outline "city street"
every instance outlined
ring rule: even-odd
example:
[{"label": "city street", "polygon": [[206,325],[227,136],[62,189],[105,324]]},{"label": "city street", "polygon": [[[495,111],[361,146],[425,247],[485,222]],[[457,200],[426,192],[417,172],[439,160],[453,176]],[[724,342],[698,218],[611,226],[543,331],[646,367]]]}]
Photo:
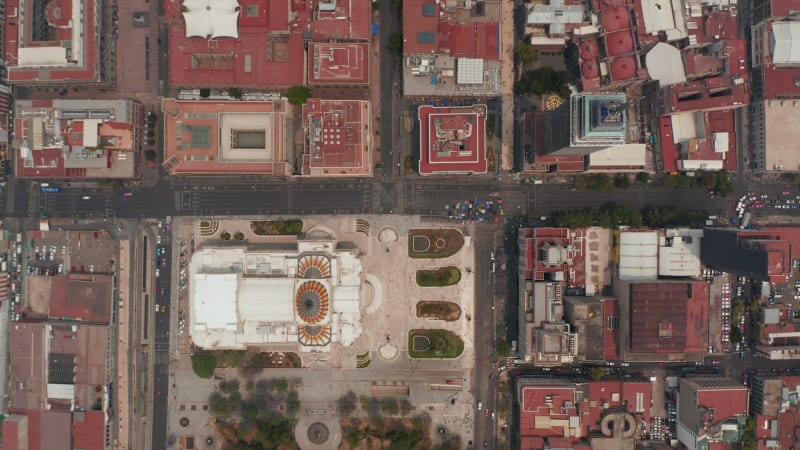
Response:
[{"label": "city street", "polygon": [[492,363],[498,360],[495,350],[496,338],[495,334],[497,313],[494,298],[494,285],[495,277],[491,270],[490,252],[494,251],[495,226],[478,229],[475,239],[475,265],[473,269],[476,273],[475,298],[484,300],[476,302],[474,313],[475,368],[472,374],[471,390],[476,402],[482,402],[482,409],[475,414],[474,435],[476,446],[481,446],[483,441],[492,442],[491,448],[499,448],[494,445],[493,427],[494,423],[490,418],[484,415],[484,410],[495,411],[495,387],[494,383],[497,379],[497,366]]},{"label": "city street", "polygon": [[[312,180],[293,180],[254,178],[227,179],[219,178],[197,178],[177,179],[172,183],[162,181],[152,187],[135,189],[126,197],[127,189],[63,187],[60,192],[41,192],[37,183],[22,182],[16,187],[13,213],[8,213],[7,217],[38,219],[42,215],[53,218],[132,218],[178,216],[352,214],[399,213],[447,217],[445,206],[468,200],[502,198],[506,216],[526,214],[536,217],[558,211],[594,208],[616,205],[639,209],[649,206],[699,209],[725,217],[731,206],[731,198],[710,199],[704,190],[672,190],[637,187],[607,192],[573,190],[563,185],[535,185],[518,182],[510,176],[503,180],[485,177],[447,179],[412,176],[392,183],[389,192],[386,184],[363,179]],[[393,202],[386,203],[386,197],[394,196]]]}]

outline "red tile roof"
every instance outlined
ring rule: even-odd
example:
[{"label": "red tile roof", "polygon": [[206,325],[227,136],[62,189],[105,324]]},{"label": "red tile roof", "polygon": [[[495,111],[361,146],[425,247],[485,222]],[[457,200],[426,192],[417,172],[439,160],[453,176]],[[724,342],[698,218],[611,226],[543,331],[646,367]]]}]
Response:
[{"label": "red tile roof", "polygon": [[[116,159],[115,152],[130,152],[134,150],[135,127],[129,123],[111,122],[102,122],[90,130],[85,128],[84,119],[54,121],[64,139],[63,144],[44,141],[40,149],[32,145],[29,149],[29,158],[25,158],[21,149],[15,152],[16,163],[15,167],[17,176],[24,178],[80,178],[87,177],[87,169],[82,167],[74,167],[68,168],[65,159],[71,158],[74,163],[77,153],[84,151],[85,137],[93,133],[98,146],[104,150],[105,165],[89,176],[97,176],[99,170],[112,169]],[[40,119],[31,115],[20,115],[15,118],[15,131],[20,138],[30,143],[34,142],[34,121]],[[35,101],[31,102],[33,108],[52,108],[52,101]],[[100,137],[106,137],[112,134],[117,137],[115,146],[103,144]],[[112,127],[118,130],[127,129],[129,133],[108,133],[106,127]]]},{"label": "red tile roof", "polygon": [[764,80],[764,97],[767,99],[782,99],[786,98],[793,99],[800,98],[800,68],[780,68],[770,65],[763,68]]},{"label": "red tile roof", "polygon": [[486,143],[486,105],[478,105],[467,107],[437,107],[425,105],[419,107],[420,135],[420,150],[419,173],[425,175],[455,173],[486,173],[488,167]]},{"label": "red tile roof", "polygon": [[[16,152],[16,162],[15,167],[17,176],[23,178],[54,178],[65,177],[67,173],[64,166],[64,160],[61,148],[57,148],[31,149],[31,158],[32,164],[26,167],[24,159],[20,150]],[[17,134],[25,134],[29,131],[22,127],[14,127]],[[17,124],[23,123],[23,119],[15,119]]]},{"label": "red tile roof", "polygon": [[[782,234],[782,227],[770,227],[766,226],[759,230],[740,230],[736,232],[736,245],[739,247],[752,245],[766,253],[767,257],[767,266],[763,272],[767,274],[771,282],[782,284],[787,282],[788,276],[791,272],[791,264],[793,243],[785,239]],[[796,238],[790,226],[787,229],[788,237],[794,239]],[[744,242],[749,240],[749,244]]]},{"label": "red tile roof", "polygon": [[404,24],[404,43],[403,52],[407,54],[427,54],[444,53],[456,57],[479,58],[497,60],[500,56],[500,24],[496,22],[473,22],[464,24],[460,22],[462,15],[444,10],[435,0],[405,0],[403,4]]},{"label": "red tile roof", "polygon": [[735,417],[739,415],[747,415],[748,409],[749,389],[743,385],[741,389],[722,389],[718,390],[712,389],[701,389],[697,390],[696,405],[698,407],[702,406],[714,410],[714,423],[718,423],[727,419]]},{"label": "red tile roof", "polygon": [[[551,445],[556,445],[553,440],[567,439],[571,442],[576,439],[588,437],[590,432],[599,430],[600,419],[607,409],[622,409],[636,416],[638,422],[650,420],[650,407],[652,392],[651,383],[644,381],[622,381],[618,380],[596,381],[574,384],[571,380],[564,378],[536,379],[531,382],[521,381],[518,394],[520,405],[520,434],[524,440],[528,437],[528,448],[538,448],[540,441],[532,438],[546,438]],[[581,391],[580,397],[575,391]]]},{"label": "red tile roof", "polygon": [[[338,0],[336,12],[316,11],[319,2],[310,0],[295,0],[291,2],[248,0],[240,0],[242,13],[238,23],[239,38],[221,38],[212,40],[196,37],[187,38],[180,0],[172,0],[166,3],[166,21],[169,27],[170,39],[170,82],[177,86],[268,86],[285,87],[304,84],[306,66],[304,42],[306,32],[311,33],[312,40],[320,41],[335,40],[366,40],[370,38],[371,6],[369,2],[353,0]],[[248,16],[251,11],[257,14]]]},{"label": "red tile roof", "polygon": [[72,450],[71,440],[71,413],[67,411],[54,411],[44,411],[41,416],[41,440],[42,450]]},{"label": "red tile roof", "polygon": [[[11,409],[20,411],[35,410],[43,410],[45,406],[44,390],[47,382],[45,368],[48,356],[44,354],[45,344],[45,329],[43,323],[24,323],[18,322],[10,327],[9,336],[10,343],[9,348],[10,355],[9,374],[9,396]],[[34,425],[29,421],[29,430]],[[34,420],[30,416],[28,420]]]},{"label": "red tile roof", "polygon": [[[29,47],[62,47],[66,41],[72,41],[72,20],[51,29],[55,32],[54,41],[44,42],[32,42],[29,36],[33,25],[34,18],[37,13],[34,9],[34,2],[24,2],[24,11],[20,10],[20,0],[7,0],[6,7],[5,33],[6,37],[4,58],[9,69],[8,74],[9,81],[41,80],[46,81],[99,81],[99,73],[97,57],[97,43],[95,15],[96,4],[94,0],[85,0],[81,3],[83,20],[82,33],[82,47],[84,54],[82,58],[83,65],[65,65],[41,69],[21,67],[17,66],[20,40],[19,35],[21,29],[29,35],[25,39],[30,43]],[[60,9],[59,14],[66,19],[70,17],[73,3],[69,0],[57,0],[49,4],[47,8],[48,17],[54,17],[56,8]],[[23,27],[19,26],[21,21],[24,21]],[[24,15],[24,19],[19,18]]]},{"label": "red tile roof", "polygon": [[768,416],[757,414],[755,417],[756,426],[755,427],[756,439],[766,439],[770,438],[771,434],[771,430],[769,425],[772,420],[776,420],[778,418],[774,416]]},{"label": "red tile roof", "polygon": [[[340,174],[355,175],[371,175],[370,140],[370,132],[369,127],[371,116],[368,102],[355,100],[351,101],[327,100],[311,98],[302,106],[302,113],[304,129],[307,134],[305,139],[307,167],[310,175],[336,175]],[[316,130],[320,135],[313,135]]]},{"label": "red tile roof", "polygon": [[[578,411],[574,405],[576,400],[574,387],[566,386],[527,386],[522,388],[521,396],[522,398],[520,412],[520,435],[525,436],[549,437],[563,436],[568,432],[563,426],[551,424],[547,427],[537,428],[536,417],[546,416],[552,419],[559,419],[569,421],[570,416],[580,419]],[[579,433],[578,438],[583,435]],[[576,431],[582,434],[581,430]]]},{"label": "red tile roof", "polygon": [[797,445],[800,444],[800,411],[796,408],[792,411],[788,411],[778,414],[778,436],[782,448],[797,448]]},{"label": "red tile roof", "polygon": [[611,79],[614,81],[622,81],[637,78],[638,74],[638,69],[636,64],[636,60],[634,56],[616,57],[611,63]]},{"label": "red tile roof", "polygon": [[607,33],[611,33],[622,30],[626,30],[631,28],[630,13],[626,7],[613,7],[602,10],[601,15],[601,20],[604,29]]},{"label": "red tile roof", "polygon": [[793,12],[800,11],[800,0],[769,0],[772,14],[773,17],[780,18],[791,15]]},{"label": "red tile roof", "polygon": [[[705,136],[705,139],[699,139],[695,141],[691,151],[685,152],[688,161],[722,161],[723,168],[734,173],[737,169],[737,152],[736,141],[735,112],[731,109],[724,110],[714,110],[706,112],[697,112],[703,116],[702,124],[703,129],[701,136]],[[679,164],[682,156],[678,144],[674,144],[671,116],[660,117],[662,155],[665,171],[674,171],[679,169]],[[723,153],[715,151],[715,133],[727,133],[727,151]]]},{"label": "red tile roof", "polygon": [[13,413],[24,414],[28,417],[28,450],[50,450],[42,447],[42,413],[38,411],[12,411]]},{"label": "red tile roof", "polygon": [[792,259],[800,259],[800,226],[794,226],[786,225],[782,226],[772,225],[762,225],[762,230],[779,235],[781,239],[790,243],[790,253]]},{"label": "red tile roof", "polygon": [[13,420],[7,416],[6,417],[2,424],[2,432],[3,440],[2,444],[4,450],[23,450],[20,444],[27,441],[27,436],[20,436],[25,431],[20,429],[20,424],[17,420]]},{"label": "red tile roof", "polygon": [[721,64],[727,70],[719,75],[704,79],[671,86],[668,92],[670,112],[692,111],[736,108],[749,104],[750,98],[750,77],[747,60],[747,41],[742,38],[730,38],[720,40],[715,35],[711,41],[720,41],[722,45],[720,55],[715,62],[702,55],[697,60],[698,53],[692,50],[684,51],[684,57],[687,62],[687,73],[692,74],[702,74],[708,71],[718,70]]},{"label": "red tile roof", "polygon": [[48,314],[50,318],[72,320],[106,325],[110,323],[111,315],[111,303],[113,299],[112,287],[113,287],[112,275],[90,274],[71,274],[52,277],[51,292]]},{"label": "red tile roof", "polygon": [[544,438],[538,437],[522,437],[520,445],[520,450],[543,450],[545,447],[545,442]]},{"label": "red tile roof", "polygon": [[79,448],[83,450],[103,450],[105,447],[105,420],[106,412],[92,410],[81,413],[73,413],[73,418],[72,435],[75,448]]},{"label": "red tile roof", "polygon": [[[206,174],[219,173],[255,173],[267,175],[286,175],[290,169],[285,160],[285,123],[283,111],[283,102],[259,101],[203,101],[163,99],[161,104],[165,119],[165,156],[163,165],[172,174],[202,173]],[[252,113],[271,114],[271,124],[272,135],[266,137],[269,147],[274,152],[270,161],[224,161],[220,150],[221,114],[229,114]],[[194,149],[186,139],[191,139],[191,132],[185,132],[187,126],[203,127],[209,129],[210,137],[207,147]]]},{"label": "red tile roof", "polygon": [[634,50],[634,46],[633,37],[630,31],[619,31],[606,35],[606,47],[608,55],[612,57],[621,55],[635,51]]},{"label": "red tile roof", "polygon": [[661,353],[682,352],[705,352],[708,344],[709,290],[708,283],[699,281],[670,283],[652,282],[631,283],[630,288],[629,329],[629,344],[631,352]]},{"label": "red tile roof", "polygon": [[308,50],[309,58],[309,84],[365,84],[369,82],[369,68],[368,64],[369,50],[369,43],[319,43],[311,42]]},{"label": "red tile roof", "polygon": [[315,40],[343,39],[358,40],[366,40],[370,38],[371,15],[371,2],[359,0],[336,0],[336,11],[311,11],[314,6],[324,2],[319,0],[293,0],[292,12],[297,14],[309,24],[307,28],[313,32]]}]

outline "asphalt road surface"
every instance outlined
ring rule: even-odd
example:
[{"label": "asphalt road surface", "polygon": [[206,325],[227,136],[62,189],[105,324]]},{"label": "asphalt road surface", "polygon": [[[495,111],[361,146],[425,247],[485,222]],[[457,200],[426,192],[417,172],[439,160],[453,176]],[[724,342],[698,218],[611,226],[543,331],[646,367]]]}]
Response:
[{"label": "asphalt road surface", "polygon": [[371,184],[364,182],[327,183],[303,185],[298,189],[291,185],[261,185],[221,187],[205,186],[203,190],[180,190],[179,206],[178,210],[183,213],[206,215],[282,214],[329,214],[334,213],[363,214],[371,211],[373,206]]},{"label": "asphalt road surface", "polygon": [[[380,52],[380,99],[381,104],[380,111],[381,122],[380,127],[381,168],[376,169],[376,174],[382,177],[383,186],[378,192],[380,203],[380,208],[386,211],[396,209],[396,191],[395,178],[398,177],[397,163],[400,158],[400,153],[394,149],[399,140],[400,127],[398,122],[402,105],[402,100],[400,96],[402,92],[400,68],[400,58],[385,45],[381,45]],[[401,15],[394,11],[393,1],[385,1],[381,3],[380,20],[380,43],[389,43],[391,35],[401,31]]]},{"label": "asphalt road surface", "polygon": [[475,369],[473,370],[471,390],[476,400],[476,407],[479,400],[482,404],[482,408],[476,411],[474,417],[474,447],[478,448],[482,446],[482,442],[486,441],[490,444],[488,448],[494,448],[493,429],[494,422],[488,417],[484,415],[484,410],[496,411],[493,381],[497,373],[495,373],[490,381],[489,374],[495,372],[492,362],[497,360],[494,343],[496,339],[494,334],[495,326],[494,287],[494,275],[491,270],[490,252],[494,249],[493,232],[494,227],[484,227],[479,230],[474,238],[475,248],[475,263],[472,269],[475,273],[475,300],[473,321],[474,325],[475,359]]},{"label": "asphalt road surface", "polygon": [[[153,308],[154,316],[153,391],[152,441],[154,450],[166,448],[167,444],[167,424],[169,385],[169,341],[170,325],[171,265],[169,261],[171,257],[170,233],[163,232],[163,228],[156,231],[162,235],[162,241],[158,248],[167,249],[167,264],[163,266],[161,261],[163,257],[157,257],[155,247],[148,251],[153,267],[158,269],[160,275],[154,279],[155,285],[151,291],[156,300]],[[160,293],[163,287],[164,294]]]},{"label": "asphalt road surface", "polygon": [[533,203],[529,204],[527,209],[538,214],[562,210],[573,210],[591,207],[601,207],[609,205],[618,205],[640,210],[648,206],[659,207],[672,207],[690,209],[701,209],[713,213],[728,206],[728,202],[723,199],[711,199],[703,189],[690,190],[644,189],[616,190],[608,192],[571,190],[560,185],[541,185],[536,187]]},{"label": "asphalt road surface", "polygon": [[[65,218],[132,218],[177,216],[232,215],[258,215],[363,214],[398,213],[447,216],[446,206],[473,199],[489,200],[502,198],[505,215],[527,214],[537,216],[559,211],[618,205],[639,209],[650,206],[702,209],[712,214],[726,215],[731,206],[731,199],[710,199],[703,190],[673,190],[638,188],[605,192],[572,190],[567,185],[541,185],[523,184],[508,177],[504,180],[482,178],[430,179],[416,177],[390,184],[363,179],[317,180],[286,180],[198,178],[177,179],[172,182],[163,181],[154,187],[134,190],[127,196],[123,190],[63,186],[60,192],[50,193],[42,192],[38,185],[15,185],[13,213],[6,213],[10,217],[37,218],[41,216]],[[387,203],[388,196],[395,200]]]}]

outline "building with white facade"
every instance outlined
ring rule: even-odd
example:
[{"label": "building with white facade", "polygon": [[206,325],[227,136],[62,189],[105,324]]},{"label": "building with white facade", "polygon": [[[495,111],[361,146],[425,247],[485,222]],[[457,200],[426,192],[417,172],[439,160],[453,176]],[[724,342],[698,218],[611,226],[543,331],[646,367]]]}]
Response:
[{"label": "building with white facade", "polygon": [[321,240],[300,239],[290,246],[257,248],[241,246],[231,247],[207,247],[199,249],[192,258],[190,266],[190,334],[195,346],[211,349],[242,349],[247,347],[275,344],[297,344],[301,352],[317,351],[328,352],[332,343],[350,346],[361,333],[360,311],[362,292],[365,276],[357,251],[337,249],[337,241],[326,238]]}]

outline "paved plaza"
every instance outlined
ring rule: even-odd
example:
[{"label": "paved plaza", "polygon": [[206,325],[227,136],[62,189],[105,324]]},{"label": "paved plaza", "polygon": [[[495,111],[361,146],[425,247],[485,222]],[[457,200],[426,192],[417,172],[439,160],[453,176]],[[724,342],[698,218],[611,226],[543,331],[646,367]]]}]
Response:
[{"label": "paved plaza", "polygon": [[[408,387],[408,399],[415,408],[411,415],[426,413],[435,429],[443,425],[453,434],[460,434],[464,443],[470,439],[474,399],[468,391],[470,370],[474,365],[474,350],[471,319],[474,293],[474,247],[468,234],[462,249],[452,256],[439,259],[413,259],[408,256],[408,230],[418,228],[437,228],[441,226],[427,223],[417,216],[386,217],[354,217],[315,216],[303,218],[303,231],[324,230],[334,235],[340,246],[355,247],[360,255],[366,280],[363,286],[361,303],[362,333],[350,347],[333,344],[330,352],[300,353],[303,369],[278,369],[264,370],[253,378],[298,378],[303,381],[299,393],[301,409],[298,415],[306,425],[336,416],[336,401],[350,390],[358,396],[376,396],[376,386],[401,384]],[[216,387],[218,380],[198,378],[191,369],[189,335],[173,336],[172,350],[173,360],[169,397],[169,434],[176,438],[190,435],[203,440],[209,432],[208,396]],[[205,221],[201,231],[200,220],[176,219],[173,224],[176,237],[173,252],[180,252],[180,241],[193,242],[196,250],[209,245],[220,245],[218,233],[240,231],[245,234],[244,244],[253,247],[293,241],[294,237],[272,237],[258,236],[251,232],[249,220],[226,219]],[[407,355],[408,330],[418,328],[441,328],[462,337],[465,345],[462,356],[449,360],[410,359]],[[461,268],[462,278],[454,287],[424,288],[416,285],[415,274],[418,269],[430,269],[451,265]],[[458,320],[448,322],[417,317],[415,307],[418,300],[444,300],[458,303],[462,312]],[[463,386],[461,391],[431,390],[432,380],[453,379]],[[216,379],[240,378],[245,385],[245,377],[235,369],[217,369]],[[297,351],[297,344],[264,347],[263,351]],[[368,353],[372,362],[365,368],[357,368],[357,360]],[[189,311],[188,297],[181,294],[178,311]],[[466,227],[452,225],[463,233],[468,233]],[[182,417],[189,420],[187,427],[181,424]]]}]

